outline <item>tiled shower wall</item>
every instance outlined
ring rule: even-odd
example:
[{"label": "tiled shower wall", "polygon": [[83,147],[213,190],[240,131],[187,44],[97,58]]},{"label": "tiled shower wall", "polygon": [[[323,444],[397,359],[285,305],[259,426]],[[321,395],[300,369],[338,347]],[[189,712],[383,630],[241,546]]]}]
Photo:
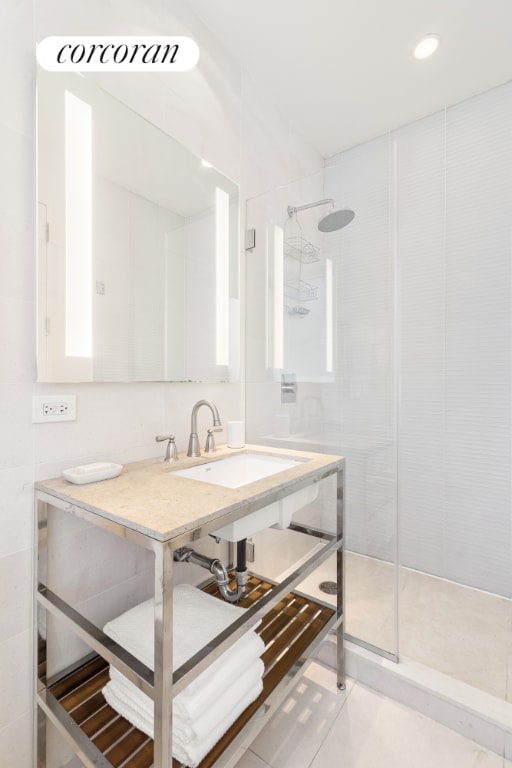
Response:
[{"label": "tiled shower wall", "polygon": [[[356,208],[356,220],[342,241],[338,288],[338,393],[341,405],[341,434],[359,423],[368,429],[382,409],[373,410],[395,387],[397,402],[398,509],[400,558],[403,565],[512,598],[511,434],[512,84],[505,85],[329,159],[326,169],[325,193]],[[378,524],[372,529],[364,528],[368,554],[376,553],[383,528]],[[393,458],[389,457],[386,473],[392,479]],[[388,263],[376,280],[378,264]],[[356,531],[361,521],[353,520],[347,511]],[[362,537],[357,551],[365,551]]]},{"label": "tiled shower wall", "polygon": [[[247,224],[256,228],[256,250],[247,256],[247,274],[252,290],[247,302],[247,383],[248,430],[251,440],[342,453],[346,458],[346,543],[350,550],[394,563],[398,545],[401,565],[512,598],[511,425],[512,243],[512,87],[509,83],[328,159],[321,189],[315,175],[248,201]],[[328,196],[356,211],[354,222],[339,232],[320,236],[309,211],[299,214],[305,237],[320,247],[319,275],[325,268],[325,258],[332,259],[335,279],[334,374],[328,373],[320,355],[325,335],[314,322],[325,313],[325,297],[321,290],[304,317],[284,317],[284,371],[297,373],[297,402],[280,402],[280,370],[272,366],[272,258],[269,234],[276,223],[287,228],[286,205],[300,205]]]}]

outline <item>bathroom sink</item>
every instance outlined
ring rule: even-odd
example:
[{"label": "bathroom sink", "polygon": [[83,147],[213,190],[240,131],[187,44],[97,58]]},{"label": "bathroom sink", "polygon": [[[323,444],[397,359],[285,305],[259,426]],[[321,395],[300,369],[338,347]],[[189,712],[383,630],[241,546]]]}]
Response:
[{"label": "bathroom sink", "polygon": [[230,488],[237,488],[242,486],[270,476],[287,469],[297,466],[302,461],[278,456],[253,453],[243,453],[203,464],[187,469],[175,471],[172,474]]},{"label": "bathroom sink", "polygon": [[[266,455],[254,453],[242,453],[182,470],[174,471],[173,474],[184,477],[230,488],[237,488],[273,475],[302,463],[304,461],[273,455]],[[314,484],[293,493],[280,500],[264,507],[212,532],[212,534],[232,542],[236,542],[249,537],[257,532],[269,527],[280,528],[288,528],[294,512],[315,500],[318,493],[318,484]]]}]

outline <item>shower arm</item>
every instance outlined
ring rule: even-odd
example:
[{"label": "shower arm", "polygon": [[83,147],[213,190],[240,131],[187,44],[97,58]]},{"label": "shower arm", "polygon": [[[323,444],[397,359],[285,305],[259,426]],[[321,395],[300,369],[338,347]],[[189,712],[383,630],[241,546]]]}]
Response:
[{"label": "shower arm", "polygon": [[289,217],[291,217],[298,212],[304,210],[322,205],[329,204],[334,208],[334,199],[324,199],[315,202],[295,207],[291,206],[288,206],[287,210]]}]

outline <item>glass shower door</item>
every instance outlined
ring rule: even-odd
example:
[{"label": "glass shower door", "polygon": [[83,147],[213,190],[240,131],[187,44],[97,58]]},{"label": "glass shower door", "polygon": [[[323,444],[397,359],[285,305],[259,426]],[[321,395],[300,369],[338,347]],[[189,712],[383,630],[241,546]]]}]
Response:
[{"label": "glass shower door", "polygon": [[[338,191],[327,187],[338,179],[321,173],[247,201],[247,227],[256,230],[255,247],[246,253],[246,421],[249,442],[342,455],[346,457],[345,554],[345,628],[348,638],[394,660],[397,656],[396,453],[395,330],[394,303],[395,281],[393,252],[388,220],[379,209],[388,203],[380,193],[379,168],[366,184],[376,192],[367,199],[358,192],[360,180],[354,163],[354,188],[347,190],[343,201],[356,211],[354,222],[340,231],[324,234],[318,231],[317,222],[323,211],[316,208],[288,216],[288,206],[297,206],[328,197],[339,197]],[[328,590],[336,564],[327,562],[316,575],[319,590]],[[319,511],[307,508],[302,515],[313,515]],[[367,231],[367,221],[375,222]]]}]

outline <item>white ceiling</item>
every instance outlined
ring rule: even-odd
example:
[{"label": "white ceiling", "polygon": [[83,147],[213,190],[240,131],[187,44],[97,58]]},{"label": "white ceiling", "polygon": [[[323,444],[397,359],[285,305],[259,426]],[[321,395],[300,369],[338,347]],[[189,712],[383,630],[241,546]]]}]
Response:
[{"label": "white ceiling", "polygon": [[[303,136],[326,157],[512,79],[512,0],[188,0],[196,13],[250,74],[283,109],[285,114]],[[420,37],[429,32],[437,32],[442,38],[441,48],[432,58],[422,61],[413,60],[410,49]]]}]

